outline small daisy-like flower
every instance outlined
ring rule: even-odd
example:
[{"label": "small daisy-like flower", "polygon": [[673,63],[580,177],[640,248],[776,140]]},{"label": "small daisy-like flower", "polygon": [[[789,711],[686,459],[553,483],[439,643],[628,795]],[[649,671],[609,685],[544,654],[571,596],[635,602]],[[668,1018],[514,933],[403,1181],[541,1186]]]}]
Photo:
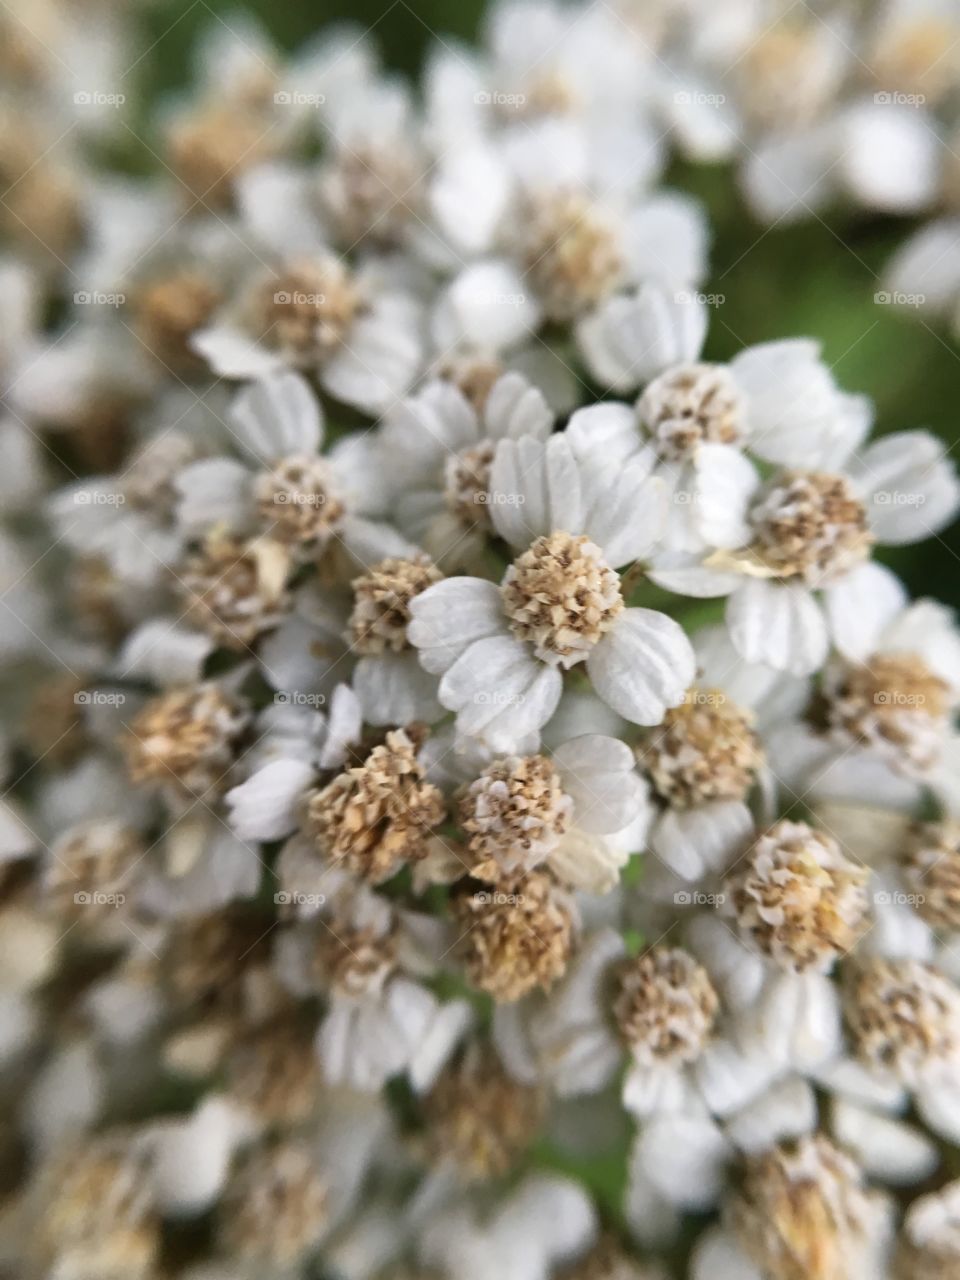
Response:
[{"label": "small daisy-like flower", "polygon": [[919,823],[912,828],[902,851],[902,872],[907,889],[913,892],[919,914],[935,929],[960,930],[960,821],[945,820],[941,822]]},{"label": "small daisy-like flower", "polygon": [[945,1280],[960,1264],[960,1183],[953,1181],[936,1191],[918,1198],[912,1203],[906,1213],[894,1261],[893,1274],[896,1280]]},{"label": "small daisy-like flower", "polygon": [[176,574],[178,587],[183,601],[185,621],[207,634],[216,645],[245,652],[265,632],[275,628],[292,606],[287,584],[291,569],[290,557],[281,543],[265,537],[244,540],[214,529],[195,551],[189,552]]},{"label": "small daisy-like flower", "polygon": [[255,532],[284,548],[296,559],[311,559],[336,540],[363,563],[408,551],[409,545],[389,528],[368,518],[378,513],[385,496],[384,482],[378,475],[376,460],[362,441],[347,440],[325,457],[318,454],[325,436],[322,409],[307,382],[296,374],[279,372],[266,376],[237,394],[228,413],[230,433],[243,458],[211,457],[181,469],[174,482],[179,498],[177,517],[184,536],[200,535],[217,525],[237,536]]},{"label": "small daisy-like flower", "polygon": [[414,396],[404,400],[389,413],[381,430],[382,447],[398,480],[397,519],[402,531],[437,557],[441,563],[466,564],[478,554],[491,527],[490,474],[498,441],[527,435],[546,440],[553,426],[553,415],[540,391],[520,374],[499,371],[492,379],[480,409],[474,407],[464,393],[448,381],[433,380]]},{"label": "small daisy-like flower", "polygon": [[682,949],[659,946],[624,964],[618,976],[613,1012],[621,1034],[637,1064],[646,1071],[657,1066],[683,1066],[700,1056],[712,1032],[719,1008],[719,1000],[705,969]]},{"label": "small daisy-like flower", "polygon": [[444,706],[457,712],[458,731],[481,738],[494,750],[510,750],[524,735],[538,731],[554,712],[562,689],[562,673],[583,661],[598,695],[628,720],[657,725],[668,707],[678,704],[693,676],[694,660],[689,642],[676,622],[650,609],[626,609],[616,568],[646,553],[660,529],[659,490],[640,465],[623,469],[616,483],[598,469],[577,462],[562,435],[543,444],[533,439],[500,442],[494,464],[490,498],[495,530],[520,551],[499,585],[473,578],[450,578],[415,599],[408,634],[426,670],[442,675],[438,695]]},{"label": "small daisy-like flower", "polygon": [[628,829],[639,843],[643,834],[633,826],[645,816],[646,792],[634,769],[632,755],[624,743],[602,735],[584,735],[559,744],[552,754],[496,758],[461,791],[458,802],[460,823],[466,835],[466,857],[475,876],[491,883],[516,876],[545,863],[562,884],[600,894],[612,888],[628,852],[609,838]]},{"label": "small daisy-like flower", "polygon": [[226,1186],[218,1214],[218,1234],[222,1246],[243,1265],[265,1267],[283,1271],[299,1265],[316,1249],[329,1227],[328,1207],[330,1192],[326,1172],[319,1165],[315,1150],[309,1143],[285,1139],[266,1147],[254,1149],[242,1159]]},{"label": "small daisy-like flower", "polygon": [[373,725],[431,723],[443,716],[443,710],[436,697],[436,681],[418,664],[416,652],[407,637],[412,601],[444,576],[428,557],[418,554],[409,558],[391,557],[381,561],[351,583],[353,603],[347,626],[351,651],[358,656],[353,676],[353,683],[367,723]]},{"label": "small daisy-like flower", "polygon": [[868,560],[873,542],[898,545],[918,541],[950,521],[960,500],[960,487],[939,441],[924,431],[901,432],[880,439],[851,458],[860,436],[846,429],[826,449],[833,456],[829,467],[818,468],[816,450],[800,468],[793,466],[775,476],[753,495],[745,513],[750,536],[739,550],[714,552],[700,567],[663,568],[651,574],[659,584],[691,595],[729,595],[726,620],[737,649],[747,661],[761,662],[802,676],[821,666],[832,642],[844,655],[862,655],[866,636],[875,635],[903,604],[902,588],[893,574]]},{"label": "small daisy-like flower", "polygon": [[[310,208],[303,208],[303,228],[291,239],[284,218],[295,217],[290,208],[279,206],[274,173],[269,168],[253,173],[244,185],[244,209],[258,240],[276,255],[277,267],[255,272],[213,318],[211,325],[195,334],[190,344],[221,378],[260,378],[288,367],[317,377],[324,390],[337,399],[373,415],[383,411],[408,391],[421,369],[423,358],[421,306],[412,294],[394,283],[373,265],[355,270],[323,244]],[[289,204],[298,198],[287,188],[280,199]]]}]

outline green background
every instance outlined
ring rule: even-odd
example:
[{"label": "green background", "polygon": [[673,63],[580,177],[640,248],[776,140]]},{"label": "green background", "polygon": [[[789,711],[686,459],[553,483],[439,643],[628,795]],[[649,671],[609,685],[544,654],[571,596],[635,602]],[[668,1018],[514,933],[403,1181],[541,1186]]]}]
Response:
[{"label": "green background", "polygon": [[[960,438],[960,351],[951,333],[927,317],[874,303],[878,272],[915,224],[905,219],[881,218],[840,207],[800,224],[765,228],[751,217],[740,196],[730,167],[673,164],[666,182],[700,196],[715,227],[710,276],[703,291],[723,295],[724,303],[713,311],[706,356],[726,360],[747,344],[805,334],[822,340],[825,356],[845,390],[868,393],[876,403],[878,432],[925,426],[940,434],[955,451]],[[386,65],[414,76],[435,36],[475,40],[482,26],[483,0],[330,0],[316,4],[303,0],[250,0],[242,9],[258,18],[282,48],[293,49],[328,23],[348,21],[371,30]],[[138,69],[145,102],[155,102],[157,95],[190,84],[190,50],[202,30],[221,19],[228,23],[239,6],[226,0],[168,0],[145,10],[147,44],[156,41]],[[960,525],[918,546],[879,554],[906,578],[914,595],[930,594],[960,607]]]}]

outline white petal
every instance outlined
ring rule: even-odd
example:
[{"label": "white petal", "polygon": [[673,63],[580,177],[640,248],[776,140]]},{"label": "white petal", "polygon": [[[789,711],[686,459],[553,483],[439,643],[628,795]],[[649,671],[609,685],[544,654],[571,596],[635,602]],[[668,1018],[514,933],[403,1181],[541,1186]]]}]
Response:
[{"label": "white petal", "polygon": [[758,1154],[787,1139],[797,1137],[816,1128],[817,1122],[817,1106],[815,1094],[808,1082],[797,1076],[791,1076],[775,1085],[728,1118],[726,1125],[727,1136],[744,1152]]},{"label": "white petal", "polygon": [[270,351],[240,331],[226,326],[218,326],[196,332],[190,340],[190,347],[207,361],[214,373],[219,377],[243,379],[263,377],[283,369],[284,363],[282,357]]},{"label": "white petal", "polygon": [[421,664],[426,671],[437,674],[447,671],[472,643],[479,639],[504,634],[506,627],[499,590],[495,584],[478,578],[454,577],[440,581],[416,597],[410,604],[411,620],[407,629],[408,640],[419,650]]},{"label": "white petal", "polygon": [[625,245],[628,267],[632,279],[638,282],[656,280],[666,286],[680,287],[696,283],[705,273],[709,230],[702,206],[692,198],[672,192],[663,192],[644,202],[629,216],[625,237]]},{"label": "white petal", "polygon": [[439,695],[444,706],[458,712],[457,727],[465,735],[482,737],[493,749],[508,749],[521,737],[540,728],[554,712],[562,689],[560,672],[533,659],[525,646],[511,636],[499,635],[475,641],[446,672],[441,681]]},{"label": "white petal", "polygon": [[242,840],[269,841],[280,839],[294,831],[298,824],[298,806],[305,792],[315,778],[313,768],[304,761],[293,759],[277,759],[267,764],[243,783],[231,789],[225,797],[231,825]]},{"label": "white petal", "polygon": [[557,747],[553,754],[554,762],[560,772],[565,792],[574,799],[576,823],[582,830],[596,834],[609,834],[627,825],[637,814],[645,802],[645,787],[636,771],[634,755],[627,743],[597,733],[573,739]]},{"label": "white petal", "polygon": [[538,537],[559,530],[577,534],[582,531],[580,468],[564,435],[554,435],[543,441],[530,437],[502,440],[498,443],[490,475],[490,515],[498,533],[513,546],[525,548]]},{"label": "white petal", "polygon": [[588,672],[599,695],[612,707],[631,722],[647,725],[659,725],[668,707],[678,706],[694,678],[696,664],[692,647],[682,628],[664,614],[649,609],[627,609],[618,618],[613,627],[590,652],[587,661]]},{"label": "white petal", "polygon": [[744,848],[754,831],[754,821],[746,805],[739,801],[714,801],[684,810],[667,809],[651,831],[650,846],[659,859],[684,879],[692,882],[698,880],[708,871],[720,872],[726,870],[732,861]]},{"label": "white petal", "polygon": [[893,433],[878,440],[867,448],[850,468],[851,476],[868,498],[871,527],[881,542],[898,545],[916,542],[936,532],[953,519],[960,505],[960,487],[954,466],[947,458],[943,442],[928,431],[917,430]]},{"label": "white petal", "polygon": [[746,518],[747,505],[759,483],[759,475],[751,462],[735,448],[719,444],[705,444],[700,447],[694,464],[695,478],[693,517],[701,537],[709,547],[733,549],[749,542],[750,532]]},{"label": "white petal", "polygon": [[728,598],[726,618],[733,642],[740,654],[749,662],[765,663],[772,668],[800,676],[815,672],[826,658],[829,642],[826,624],[820,607],[804,585],[784,585],[750,577]]},{"label": "white petal", "polygon": [[461,343],[484,350],[505,351],[517,345],[539,325],[539,308],[528,295],[523,277],[505,262],[489,260],[470,265],[456,277],[439,303],[432,325],[434,341],[440,350],[446,351]]},{"label": "white petal", "polygon": [[586,460],[600,459],[608,463],[620,463],[637,453],[643,445],[635,411],[631,405],[613,401],[607,401],[577,409],[571,416],[565,430],[565,435],[577,456]]},{"label": "white petal", "polygon": [[516,439],[526,435],[542,438],[549,436],[553,423],[553,415],[541,391],[518,372],[508,372],[500,377],[491,388],[484,410],[484,423],[490,437],[496,440],[507,438]]},{"label": "white petal", "polygon": [[157,619],[141,624],[126,640],[117,661],[117,674],[145,679],[158,686],[194,682],[200,679],[204,662],[215,646],[209,637],[201,633],[189,631],[172,621]]},{"label": "white petal", "polygon": [[743,1253],[731,1234],[717,1226],[707,1230],[698,1240],[690,1263],[689,1280],[765,1280],[761,1273]]},{"label": "white petal", "polygon": [[312,455],[319,450],[324,435],[321,408],[314,393],[304,378],[292,372],[282,372],[258,380],[237,394],[230,408],[229,416],[239,443],[261,467],[291,455]]},{"label": "white petal", "polygon": [[354,670],[353,684],[367,723],[374,725],[403,725],[421,721],[430,724],[441,717],[443,709],[437,698],[437,678],[420,667],[415,651],[361,657]]},{"label": "white petal", "polygon": [[937,1146],[916,1127],[838,1098],[833,1101],[831,1108],[831,1129],[838,1142],[852,1151],[868,1176],[887,1184],[909,1186],[925,1179],[937,1168],[940,1158]]},{"label": "white petal", "polygon": [[224,1184],[232,1156],[243,1133],[243,1119],[223,1097],[211,1096],[188,1119],[165,1122],[157,1138],[153,1175],[155,1196],[162,1211],[173,1216],[202,1214],[217,1198]]},{"label": "white petal", "polygon": [[379,413],[389,408],[409,390],[421,368],[423,358],[422,321],[418,308],[411,300],[399,295],[388,295],[376,299],[370,310],[354,322],[342,347],[323,367],[320,374],[323,387],[337,399],[370,413]]},{"label": "white petal", "polygon": [[671,1203],[693,1212],[708,1210],[716,1201],[722,1188],[726,1166],[732,1154],[732,1149],[720,1130],[707,1115],[669,1114],[655,1118],[645,1125],[638,1136],[631,1159],[631,1170],[638,1168]]},{"label": "white petal", "polygon": [[686,292],[675,293],[652,284],[643,286],[635,295],[616,295],[576,325],[576,336],[592,376],[617,392],[630,392],[671,365],[695,359],[703,343],[707,326],[707,309],[696,295]]},{"label": "white petal", "polygon": [[849,659],[863,661],[875,652],[883,630],[907,603],[907,594],[899,579],[888,569],[874,562],[866,562],[843,576],[841,580],[825,586],[823,598],[827,620],[835,646]]},{"label": "white petal", "polygon": [[178,495],[177,522],[188,535],[201,534],[216,524],[223,524],[235,531],[244,531],[251,526],[254,512],[251,485],[252,477],[247,468],[233,458],[211,458],[198,461],[187,466],[175,478],[174,487]]},{"label": "white petal", "polygon": [[649,474],[645,459],[638,457],[610,472],[606,464],[582,463],[581,482],[583,508],[582,529],[602,550],[607,562],[613,569],[645,557],[662,535],[666,522],[666,491],[662,480]]},{"label": "white petal", "polygon": [[741,575],[731,572],[720,571],[683,555],[671,554],[657,554],[647,575],[653,583],[677,594],[697,598],[715,598],[725,596],[736,590],[742,583]]}]

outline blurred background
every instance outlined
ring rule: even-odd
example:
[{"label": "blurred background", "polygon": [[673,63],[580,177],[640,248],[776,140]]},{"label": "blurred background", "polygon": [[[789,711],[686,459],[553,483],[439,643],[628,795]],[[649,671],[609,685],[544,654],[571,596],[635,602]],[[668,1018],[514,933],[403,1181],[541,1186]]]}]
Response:
[{"label": "blurred background", "polygon": [[[876,404],[878,433],[922,426],[935,431],[955,449],[960,442],[960,352],[951,334],[934,326],[926,316],[899,311],[877,300],[879,270],[914,227],[910,219],[875,216],[850,207],[836,207],[801,224],[765,226],[756,221],[741,198],[730,165],[695,165],[674,161],[664,182],[702,198],[715,232],[710,275],[703,292],[717,295],[705,357],[723,361],[754,342],[801,335],[817,337],[844,390],[868,393]],[[370,30],[388,67],[415,77],[433,40],[474,41],[483,24],[484,0],[324,0],[316,5],[300,0],[248,0],[243,9],[258,19],[282,48],[294,49],[326,23],[349,22]],[[226,20],[239,9],[234,0],[167,0],[147,7],[145,21],[152,44],[138,69],[145,103],[188,84],[191,77],[191,49],[218,13]],[[879,556],[905,577],[915,595],[932,594],[960,608],[960,525],[918,546],[883,552]],[[124,157],[133,168],[150,165],[149,155]]]}]

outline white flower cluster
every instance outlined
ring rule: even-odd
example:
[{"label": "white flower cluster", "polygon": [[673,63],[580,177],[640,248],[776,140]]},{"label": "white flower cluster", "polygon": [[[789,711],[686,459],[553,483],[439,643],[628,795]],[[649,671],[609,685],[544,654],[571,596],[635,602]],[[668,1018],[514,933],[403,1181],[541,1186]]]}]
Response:
[{"label": "white flower cluster", "polygon": [[[871,401],[841,389],[814,339],[773,339],[720,364],[706,358],[708,226],[693,198],[659,188],[668,134],[697,159],[750,152],[747,187],[771,218],[785,215],[770,157],[828,171],[874,208],[914,209],[929,198],[912,158],[920,118],[907,103],[855,103],[854,15],[759,3],[496,4],[482,51],[437,44],[418,94],[384,72],[366,38],[337,29],[286,59],[249,23],[216,21],[189,93],[157,115],[153,177],[120,179],[92,163],[63,175],[23,126],[26,105],[45,102],[61,130],[76,127],[51,59],[87,38],[102,60],[73,108],[114,112],[125,60],[121,20],[101,1],[68,7],[48,1],[11,57],[24,80],[0,129],[3,213],[23,224],[0,263],[2,404],[0,687],[7,713],[0,812],[1,1270],[39,1280],[665,1280],[893,1280],[960,1273],[960,996],[960,629],[941,603],[918,599],[873,552],[936,537],[960,510],[960,484],[941,440],[921,428],[874,436]],[[880,86],[930,77],[931,106],[946,105],[960,43],[951,5],[891,3],[864,19]]]}]

